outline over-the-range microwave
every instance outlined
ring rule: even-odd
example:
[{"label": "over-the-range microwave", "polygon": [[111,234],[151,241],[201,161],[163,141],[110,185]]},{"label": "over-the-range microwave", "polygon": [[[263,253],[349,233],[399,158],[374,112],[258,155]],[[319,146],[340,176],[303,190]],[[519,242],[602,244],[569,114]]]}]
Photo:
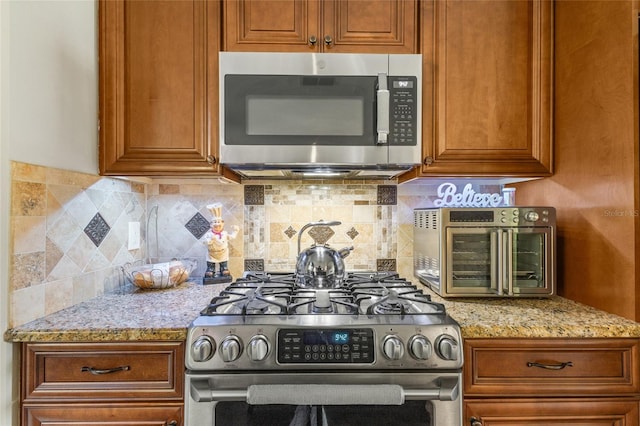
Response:
[{"label": "over-the-range microwave", "polygon": [[515,207],[480,208],[427,208],[414,210],[414,275],[424,284],[443,297],[543,297],[555,294],[556,268],[556,216],[554,207],[521,206]]},{"label": "over-the-range microwave", "polygon": [[280,178],[301,177],[305,174],[332,177],[367,178],[378,177],[391,178],[412,169],[421,162],[421,120],[422,56],[413,54],[339,54],[248,52],[220,52],[220,155],[222,164],[246,178]]}]

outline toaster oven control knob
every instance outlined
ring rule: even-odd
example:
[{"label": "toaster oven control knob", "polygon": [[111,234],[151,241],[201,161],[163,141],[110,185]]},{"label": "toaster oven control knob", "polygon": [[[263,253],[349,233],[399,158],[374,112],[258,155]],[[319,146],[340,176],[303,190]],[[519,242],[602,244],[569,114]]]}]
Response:
[{"label": "toaster oven control knob", "polygon": [[396,336],[392,335],[388,335],[383,341],[383,347],[382,345],[383,354],[390,360],[398,360],[402,358],[404,354],[404,346],[402,340]]},{"label": "toaster oven control knob", "polygon": [[220,345],[221,356],[224,362],[232,362],[236,360],[240,357],[242,350],[242,345],[238,337],[232,335],[225,338]]},{"label": "toaster oven control knob", "polygon": [[539,214],[537,212],[533,211],[530,211],[525,214],[525,220],[532,222],[536,222],[539,218]]},{"label": "toaster oven control knob", "polygon": [[252,337],[247,347],[247,352],[248,356],[251,361],[264,361],[267,357],[269,350],[269,345],[267,339],[263,336],[257,335]]},{"label": "toaster oven control knob", "polygon": [[432,347],[431,343],[425,336],[421,335],[414,335],[409,342],[409,351],[412,357],[418,360],[426,360],[430,358],[432,354]]},{"label": "toaster oven control knob", "polygon": [[203,362],[207,361],[212,358],[215,352],[215,343],[211,337],[206,335],[204,335],[197,338],[191,347],[191,354],[194,361],[199,362]]},{"label": "toaster oven control knob", "polygon": [[436,343],[436,351],[439,357],[445,360],[453,361],[458,360],[458,356],[459,348],[458,342],[451,336],[447,335],[442,335],[437,338]]}]

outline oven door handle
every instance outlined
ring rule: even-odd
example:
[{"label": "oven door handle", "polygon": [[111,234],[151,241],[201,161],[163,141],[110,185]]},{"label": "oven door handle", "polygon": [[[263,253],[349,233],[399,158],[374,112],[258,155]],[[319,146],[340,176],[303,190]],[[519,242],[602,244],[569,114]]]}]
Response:
[{"label": "oven door handle", "polygon": [[247,389],[229,389],[219,390],[211,389],[209,381],[205,379],[199,380],[195,379],[191,381],[191,398],[197,402],[244,401],[252,405],[276,404],[307,405],[402,405],[405,400],[428,400],[453,401],[457,399],[459,395],[458,379],[454,378],[440,378],[439,387],[423,389],[405,388],[398,385],[331,385],[299,384],[252,385]]}]

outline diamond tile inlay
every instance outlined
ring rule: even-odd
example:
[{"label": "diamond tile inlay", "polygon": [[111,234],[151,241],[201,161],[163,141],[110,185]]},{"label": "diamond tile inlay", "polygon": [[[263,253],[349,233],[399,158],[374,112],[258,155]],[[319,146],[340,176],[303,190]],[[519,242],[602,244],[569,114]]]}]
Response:
[{"label": "diamond tile inlay", "polygon": [[346,234],[353,240],[359,233],[353,226]]},{"label": "diamond tile inlay", "polygon": [[89,237],[96,247],[99,247],[101,243],[111,229],[104,219],[98,212],[96,214],[87,225],[84,230],[85,234]]},{"label": "diamond tile inlay", "polygon": [[397,186],[393,185],[378,185],[377,190],[377,205],[397,205]]},{"label": "diamond tile inlay", "polygon": [[308,233],[314,240],[316,244],[326,244],[327,242],[335,233],[329,226],[314,226]]},{"label": "diamond tile inlay", "polygon": [[264,271],[264,259],[245,259],[244,262],[244,270],[247,271]]},{"label": "diamond tile inlay", "polygon": [[265,189],[264,185],[246,185],[244,188],[244,205],[265,205],[265,196],[264,198]]},{"label": "diamond tile inlay", "polygon": [[291,238],[297,234],[297,231],[291,226],[284,231],[284,233],[289,237],[287,238]]},{"label": "diamond tile inlay", "polygon": [[210,222],[202,215],[198,212],[184,225],[190,233],[197,239],[200,239],[210,228]]},{"label": "diamond tile inlay", "polygon": [[397,269],[396,263],[396,259],[376,259],[377,267],[377,272],[395,272]]}]

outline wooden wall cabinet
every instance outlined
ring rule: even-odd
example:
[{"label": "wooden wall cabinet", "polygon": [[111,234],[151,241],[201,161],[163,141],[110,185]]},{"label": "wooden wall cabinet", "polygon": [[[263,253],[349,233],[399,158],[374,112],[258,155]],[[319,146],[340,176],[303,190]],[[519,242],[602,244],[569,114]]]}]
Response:
[{"label": "wooden wall cabinet", "polygon": [[640,419],[640,339],[626,338],[603,338],[597,339],[465,339],[464,394],[464,416],[466,424],[476,426],[537,424],[554,425],[613,425],[639,426]]},{"label": "wooden wall cabinet", "polygon": [[100,103],[99,162],[101,175],[215,175],[220,173],[218,146],[218,60],[220,33],[220,1],[163,1],[99,0],[99,87]]},{"label": "wooden wall cabinet", "polygon": [[224,14],[224,51],[324,52],[347,53],[416,53],[417,45],[417,0],[272,0],[268,1],[250,0],[225,0],[223,4]]},{"label": "wooden wall cabinet", "polygon": [[423,162],[418,176],[549,176],[553,170],[552,152],[553,2],[549,0],[512,1],[506,0],[462,1],[426,0],[421,3],[421,52],[423,56]]},{"label": "wooden wall cabinet", "polygon": [[21,385],[22,426],[51,425],[112,425],[116,424],[157,425],[182,425],[184,417],[184,344],[180,342],[162,342],[124,343],[26,343],[22,344]]}]

